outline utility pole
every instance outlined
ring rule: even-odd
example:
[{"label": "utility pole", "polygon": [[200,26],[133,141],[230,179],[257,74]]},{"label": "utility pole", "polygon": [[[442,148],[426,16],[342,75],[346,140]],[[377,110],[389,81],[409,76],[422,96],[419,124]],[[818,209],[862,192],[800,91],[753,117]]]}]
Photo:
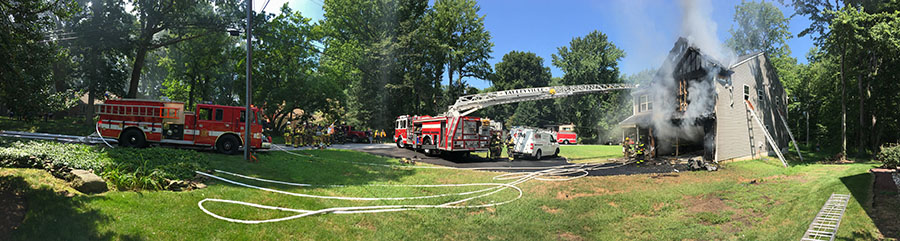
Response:
[{"label": "utility pole", "polygon": [[244,148],[244,160],[250,161],[250,152],[252,136],[251,135],[251,124],[254,120],[251,116],[252,111],[251,106],[251,74],[252,46],[251,42],[252,34],[252,5],[252,0],[247,0],[247,17],[246,42],[247,50],[246,73],[246,95],[245,102],[246,100],[245,113],[245,132],[243,144]]},{"label": "utility pole", "polygon": [[809,140],[809,118],[808,111],[804,111],[804,114],[806,118],[806,143],[808,148],[811,146]]}]

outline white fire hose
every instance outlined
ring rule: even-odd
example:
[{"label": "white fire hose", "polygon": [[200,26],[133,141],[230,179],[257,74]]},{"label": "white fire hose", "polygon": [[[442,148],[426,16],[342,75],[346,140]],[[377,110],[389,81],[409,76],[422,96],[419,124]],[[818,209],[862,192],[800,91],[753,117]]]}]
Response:
[{"label": "white fire hose", "polygon": [[[202,175],[239,186],[298,197],[354,201],[394,201],[428,199],[455,196],[460,196],[460,199],[435,205],[413,204],[337,207],[315,210],[293,209],[224,199],[208,198],[198,201],[198,207],[205,213],[215,218],[226,221],[239,223],[252,224],[283,221],[319,214],[329,213],[342,214],[392,212],[432,208],[481,208],[497,206],[509,203],[521,198],[525,192],[517,185],[531,180],[552,181],[566,181],[588,176],[588,171],[615,168],[629,164],[621,163],[617,165],[607,166],[603,163],[572,164],[549,167],[505,167],[459,168],[440,166],[411,166],[393,165],[346,161],[340,161],[357,165],[381,166],[395,168],[446,169],[469,170],[515,170],[536,169],[530,172],[506,173],[493,177],[493,180],[514,180],[508,183],[477,183],[455,184],[409,185],[371,184],[354,186],[429,188],[438,187],[451,188],[455,187],[488,186],[487,188],[472,191],[420,196],[398,197],[358,197],[326,196],[297,193],[256,186],[236,181],[204,172],[196,172]],[[291,216],[279,218],[260,220],[248,220],[225,217],[209,211],[204,205],[205,202],[214,202],[234,204],[256,208],[298,213]],[[507,189],[515,189],[518,193],[516,197],[503,201],[477,205],[457,205],[475,199],[489,196]],[[323,185],[296,183],[252,177],[220,170],[214,172],[241,178],[270,183],[302,187],[349,187],[355,185]],[[576,174],[582,174],[565,178],[547,178],[544,176],[556,176]],[[300,156],[300,154],[289,152],[279,147],[278,148],[290,154]]]}]

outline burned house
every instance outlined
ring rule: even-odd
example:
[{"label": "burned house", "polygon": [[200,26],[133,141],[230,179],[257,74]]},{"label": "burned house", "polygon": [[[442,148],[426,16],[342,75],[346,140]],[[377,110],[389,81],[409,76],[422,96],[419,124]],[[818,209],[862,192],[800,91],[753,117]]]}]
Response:
[{"label": "burned house", "polygon": [[[704,160],[713,161],[750,158],[761,155],[769,155],[773,148],[783,149],[787,147],[788,131],[784,123],[787,96],[773,67],[764,53],[757,53],[739,57],[729,63],[723,63],[706,54],[699,48],[692,45],[684,38],[680,38],[670,52],[665,62],[650,83],[643,85],[631,93],[633,100],[633,115],[618,124],[623,130],[623,137],[646,145],[651,156],[680,155],[691,153],[703,156]],[[765,131],[769,133],[777,146],[770,145],[766,140]],[[764,128],[751,116],[751,109],[755,112]]]}]

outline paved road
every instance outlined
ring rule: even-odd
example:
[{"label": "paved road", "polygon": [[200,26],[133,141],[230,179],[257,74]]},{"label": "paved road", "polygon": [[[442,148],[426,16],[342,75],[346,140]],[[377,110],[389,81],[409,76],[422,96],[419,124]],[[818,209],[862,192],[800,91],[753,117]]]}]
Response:
[{"label": "paved road", "polygon": [[[519,167],[550,167],[571,164],[563,157],[547,157],[541,160],[521,160],[509,161],[505,159],[501,160],[493,160],[472,155],[468,157],[445,155],[434,157],[427,156],[423,153],[418,152],[408,149],[401,149],[392,144],[343,144],[330,146],[333,149],[343,149],[360,151],[376,155],[397,158],[414,158],[421,162],[437,165],[461,168],[487,168],[496,167],[500,168]],[[595,176],[622,175],[656,173],[668,173],[687,169],[685,165],[655,164],[647,165],[628,165],[616,168],[590,171],[588,175]],[[296,148],[290,147],[286,148],[282,145],[278,146],[290,150],[308,150],[308,147]],[[503,169],[498,169],[495,171],[534,171],[534,169],[517,170]],[[270,150],[273,151],[279,151],[278,147]],[[609,166],[618,165],[611,163]]]}]

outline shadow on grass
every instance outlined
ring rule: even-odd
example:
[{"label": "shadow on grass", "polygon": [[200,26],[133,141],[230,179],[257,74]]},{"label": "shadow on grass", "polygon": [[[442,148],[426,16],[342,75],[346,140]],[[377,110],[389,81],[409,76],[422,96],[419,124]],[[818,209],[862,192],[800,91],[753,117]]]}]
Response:
[{"label": "shadow on grass", "polygon": [[[334,184],[357,185],[401,180],[401,178],[415,174],[417,170],[411,169],[355,164],[350,162],[357,162],[374,164],[397,165],[397,162],[390,162],[391,158],[383,157],[354,151],[338,150],[307,150],[305,151],[292,151],[300,156],[280,151],[266,152],[259,152],[255,154],[259,162],[245,162],[242,155],[230,155],[210,154],[210,168],[222,170],[261,178],[300,183],[317,184]],[[243,182],[248,180],[238,179],[228,176],[222,176],[227,178]]]},{"label": "shadow on grass", "polygon": [[[873,221],[881,234],[889,238],[899,238],[900,232],[897,230],[900,219],[896,213],[899,207],[896,195],[886,198],[892,198],[892,202],[887,203],[886,206],[880,207],[877,204],[873,206],[873,202],[881,202],[880,198],[873,196],[873,181],[874,177],[871,173],[867,172],[855,175],[842,177],[840,179],[843,184],[850,190],[851,194]],[[852,237],[846,240],[877,240],[877,237],[873,237],[871,232],[866,232],[854,231]]]},{"label": "shadow on grass", "polygon": [[27,210],[24,220],[18,228],[11,233],[11,240],[143,240],[135,235],[127,235],[99,231],[98,227],[110,222],[112,218],[97,211],[86,207],[85,203],[95,200],[106,198],[101,196],[78,196],[69,198],[61,195],[46,186],[36,189],[32,188],[22,177],[14,176],[0,176],[0,186],[5,187],[16,188],[24,192]]}]

